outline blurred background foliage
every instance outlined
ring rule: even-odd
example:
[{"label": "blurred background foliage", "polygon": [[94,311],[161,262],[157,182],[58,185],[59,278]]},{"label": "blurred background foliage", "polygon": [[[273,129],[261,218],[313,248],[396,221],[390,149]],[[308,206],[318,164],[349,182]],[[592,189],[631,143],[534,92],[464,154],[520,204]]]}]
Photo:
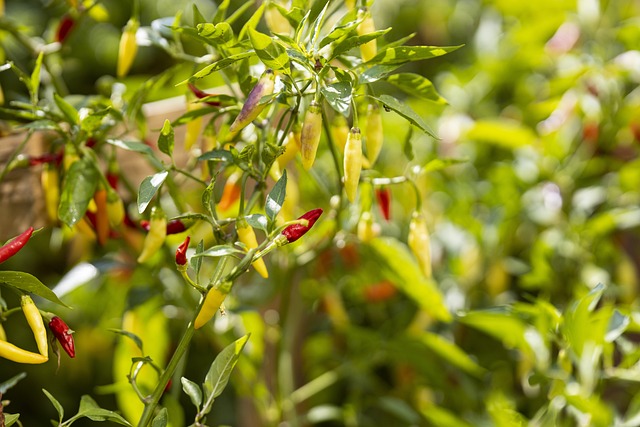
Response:
[{"label": "blurred background foliage", "polygon": [[[411,166],[442,158],[465,160],[416,177],[431,232],[434,278],[454,319],[450,324],[425,315],[420,304],[402,291],[414,277],[388,266],[383,252],[357,240],[355,229],[361,207],[356,206],[341,238],[309,259],[295,261],[296,249],[270,256],[271,278],[266,282],[253,274],[235,288],[226,315],[196,337],[182,375],[202,379],[214,351],[247,332],[253,333],[230,385],[215,406],[210,425],[415,426],[610,425],[639,426],[638,288],[640,221],[640,2],[636,0],[546,0],[525,2],[501,0],[376,0],[371,9],[378,28],[394,27],[386,38],[391,41],[415,32],[410,44],[466,46],[453,53],[427,62],[411,63],[402,70],[430,77],[447,104],[406,99],[436,129],[439,140],[415,133],[407,143],[406,121],[384,113],[385,143],[377,171],[384,176],[411,174]],[[56,236],[46,232],[1,268],[29,271],[51,286],[82,260],[92,279],[63,298],[74,309],[61,313],[76,332],[77,359],[22,369],[29,375],[10,391],[8,412],[20,412],[24,426],[45,425],[56,413],[39,389],[46,388],[72,413],[81,394],[92,394],[103,406],[127,411],[126,380],[114,378],[128,343],[107,330],[123,327],[122,312],[134,319],[147,351],[162,360],[180,334],[184,309],[172,303],[183,285],[167,272],[127,268],[106,249],[56,247]],[[114,83],[119,34],[132,13],[130,1],[104,0],[100,13],[83,15],[60,50],[60,66],[70,94],[93,94]],[[50,42],[67,5],[61,1],[8,0],[4,19],[19,25],[22,32]],[[408,186],[392,186],[391,222],[373,210],[382,235],[404,240],[416,199]],[[143,0],[140,8],[142,26],[185,10],[183,19],[189,23],[192,2],[208,17],[217,9],[213,1]],[[142,47],[126,84],[138,84],[171,66],[174,61],[159,48]],[[308,207],[327,204],[325,192],[299,170],[300,197]],[[176,377],[163,403],[188,420],[194,416]],[[30,70],[35,59],[9,36],[1,35],[7,58]],[[6,71],[0,74],[6,102],[26,97],[16,78]],[[182,90],[168,84],[152,94],[149,101],[179,94]],[[0,359],[0,373],[15,372],[15,365]],[[22,319],[11,319],[4,329],[19,332]],[[404,261],[403,251],[385,253]]]}]

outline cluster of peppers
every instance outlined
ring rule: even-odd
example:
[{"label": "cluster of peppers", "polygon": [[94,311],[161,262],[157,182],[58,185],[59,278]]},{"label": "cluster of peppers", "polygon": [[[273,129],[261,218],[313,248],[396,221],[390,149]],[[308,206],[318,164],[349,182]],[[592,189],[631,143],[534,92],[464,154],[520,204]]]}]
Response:
[{"label": "cluster of peppers", "polygon": [[[43,316],[49,320],[48,325],[50,330],[65,352],[71,357],[75,357],[75,350],[72,332],[62,319],[49,313],[41,313],[29,295],[23,294],[21,298],[21,308],[36,341],[38,353],[25,350],[7,341],[7,337],[4,330],[0,324],[0,357],[19,363],[30,364],[40,364],[48,361],[48,343],[47,330],[44,324]],[[22,233],[0,248],[0,264],[15,255],[25,246],[32,236],[34,231],[33,227],[30,227]]]},{"label": "cluster of peppers", "polygon": [[[268,253],[270,249],[295,242],[310,230],[324,211],[319,208],[307,212],[298,218],[296,222],[284,228],[278,236],[272,241],[271,246],[262,251],[263,254]],[[232,283],[229,281],[225,281],[208,290],[203,297],[204,300],[194,322],[194,328],[198,329],[205,325],[215,314],[221,307],[224,300],[231,289]],[[186,275],[187,265],[188,261],[187,256],[187,252],[190,241],[190,236],[187,236],[184,242],[177,248],[175,256],[175,261],[179,271]],[[259,256],[254,256],[253,267],[261,274],[259,270],[263,267],[266,275],[266,268],[260,254]],[[244,234],[250,229],[253,234],[253,229],[249,226],[239,225],[240,229],[245,228]],[[255,242],[255,234],[248,238]],[[263,263],[256,267],[258,261]],[[251,247],[256,248],[257,244]],[[239,237],[241,241],[244,238]]]}]

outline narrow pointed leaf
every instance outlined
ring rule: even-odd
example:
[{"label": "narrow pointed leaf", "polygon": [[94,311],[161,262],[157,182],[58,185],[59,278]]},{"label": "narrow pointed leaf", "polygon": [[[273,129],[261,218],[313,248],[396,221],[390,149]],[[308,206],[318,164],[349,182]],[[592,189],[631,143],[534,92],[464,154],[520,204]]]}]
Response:
[{"label": "narrow pointed leaf", "polygon": [[406,104],[402,103],[397,99],[389,95],[384,94],[377,97],[372,97],[382,103],[388,109],[392,110],[415,126],[417,127],[430,136],[436,139],[438,139],[434,132],[414,110]]},{"label": "narrow pointed leaf", "polygon": [[63,188],[58,213],[60,220],[67,225],[71,227],[84,216],[87,208],[95,192],[98,182],[98,173],[93,164],[88,160],[83,159],[74,162],[69,169],[66,175],[63,184]]},{"label": "narrow pointed leaf", "polygon": [[163,171],[147,177],[142,181],[138,194],[138,198],[137,202],[138,206],[138,211],[141,215],[145,211],[149,204],[152,199],[160,187],[164,182],[168,175],[168,171]]},{"label": "narrow pointed leaf", "polygon": [[285,168],[281,177],[274,186],[270,193],[268,195],[266,200],[265,209],[266,214],[270,222],[273,222],[280,211],[284,202],[286,194],[287,172]]},{"label": "narrow pointed leaf", "polygon": [[218,355],[212,364],[206,376],[203,384],[203,388],[205,393],[205,400],[209,401],[210,398],[214,399],[222,393],[228,382],[232,371],[235,366],[244,347],[249,338],[250,334],[247,334],[223,349]]},{"label": "narrow pointed leaf", "polygon": [[161,130],[158,141],[158,147],[160,151],[166,154],[171,157],[174,149],[175,141],[175,134],[172,126],[170,120],[166,119]]}]

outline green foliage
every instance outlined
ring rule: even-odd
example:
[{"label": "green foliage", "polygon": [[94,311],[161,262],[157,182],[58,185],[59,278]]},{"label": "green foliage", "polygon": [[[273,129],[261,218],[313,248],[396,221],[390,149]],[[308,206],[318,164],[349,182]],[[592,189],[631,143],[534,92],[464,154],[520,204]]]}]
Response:
[{"label": "green foliage", "polygon": [[[3,265],[0,321],[9,341],[22,345],[24,325],[14,322],[15,293],[34,293],[45,318],[63,314],[75,331],[78,359],[60,361],[61,374],[54,377],[43,366],[29,372],[29,386],[16,365],[1,365],[8,378],[0,387],[12,404],[4,424],[44,425],[55,412],[25,410],[36,383],[57,412],[56,426],[95,421],[144,426],[182,426],[186,420],[213,425],[321,425],[396,426],[639,425],[638,270],[640,105],[637,92],[638,5],[631,2],[462,2],[366,3],[378,28],[363,31],[363,15],[351,5],[320,0],[175,3],[169,11],[143,0],[120,9],[108,2],[54,2],[47,8],[27,12],[14,2],[0,20],[3,57],[9,61],[0,70],[6,101],[0,112],[6,128],[24,135],[0,166],[0,187],[48,169],[56,173],[35,186],[52,218],[7,209],[11,215],[37,219],[47,226],[18,254]],[[369,139],[367,106],[378,102],[383,120],[383,149],[376,162],[363,166],[354,203],[346,202],[342,152],[346,128],[360,127],[365,148]],[[307,172],[296,153],[309,141],[299,140],[306,109],[313,101],[322,108],[322,134],[314,165]],[[140,22],[138,55],[128,78],[113,79],[121,27],[131,19]],[[144,241],[164,234],[141,230],[151,208],[174,222],[143,265],[136,262]],[[318,208],[325,210],[315,226],[300,240],[286,247],[281,232],[305,212]],[[426,219],[427,235],[411,236],[414,213]],[[252,91],[267,68],[276,74],[275,85]],[[55,30],[66,14],[75,24],[64,41]],[[176,265],[176,248],[190,236],[186,265]],[[382,186],[391,193],[388,221],[376,193]],[[180,111],[158,111],[158,101],[172,97]],[[251,122],[228,131],[239,114],[252,110]],[[239,238],[236,223],[246,223],[258,239]],[[95,194],[108,188],[109,219]],[[202,313],[214,318],[196,331],[193,323]],[[80,409],[71,419],[63,419],[80,395]],[[113,223],[121,205],[128,219]],[[205,294],[217,297],[208,307]]]}]

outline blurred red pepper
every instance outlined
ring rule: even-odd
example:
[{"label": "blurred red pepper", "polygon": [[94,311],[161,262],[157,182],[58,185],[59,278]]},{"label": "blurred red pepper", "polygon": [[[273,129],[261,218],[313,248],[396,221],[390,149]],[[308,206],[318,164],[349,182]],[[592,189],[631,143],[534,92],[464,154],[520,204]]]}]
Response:
[{"label": "blurred red pepper", "polygon": [[59,23],[56,31],[55,40],[60,43],[64,43],[67,37],[73,28],[75,24],[75,20],[68,14],[64,14]]},{"label": "blurred red pepper", "polygon": [[385,301],[393,297],[397,292],[397,290],[394,284],[387,280],[374,284],[373,284],[365,288],[364,293],[365,299],[369,302],[380,302]]},{"label": "blurred red pepper", "polygon": [[390,190],[386,187],[382,187],[377,189],[376,190],[376,196],[380,209],[385,220],[388,221],[390,220],[390,196],[391,198]]},{"label": "blurred red pepper", "polygon": [[[168,221],[166,232],[167,235],[178,234],[187,230],[193,225],[195,221],[191,220],[186,220],[175,219]],[[149,231],[150,229],[150,222],[147,220],[141,220],[140,225],[144,230]]]},{"label": "blurred red pepper", "polygon": [[76,357],[75,356],[75,349],[73,336],[71,331],[68,326],[60,317],[54,316],[49,323],[49,328],[52,332],[54,336],[60,344],[65,352],[72,358]]},{"label": "blurred red pepper", "polygon": [[31,237],[34,230],[33,226],[28,228],[28,229],[8,243],[1,247],[0,248],[0,263],[5,261],[14,255],[24,247]]},{"label": "blurred red pepper", "polygon": [[57,153],[47,153],[39,156],[29,157],[29,166],[34,166],[42,164],[51,164],[55,163],[58,166],[61,162],[63,157],[63,152],[61,151]]},{"label": "blurred red pepper", "polygon": [[[201,99],[206,98],[214,95],[205,92],[196,87],[194,84],[190,83],[189,82],[188,86],[190,90],[197,98]],[[211,106],[220,106],[222,102],[218,101],[205,101],[203,102]]]}]

